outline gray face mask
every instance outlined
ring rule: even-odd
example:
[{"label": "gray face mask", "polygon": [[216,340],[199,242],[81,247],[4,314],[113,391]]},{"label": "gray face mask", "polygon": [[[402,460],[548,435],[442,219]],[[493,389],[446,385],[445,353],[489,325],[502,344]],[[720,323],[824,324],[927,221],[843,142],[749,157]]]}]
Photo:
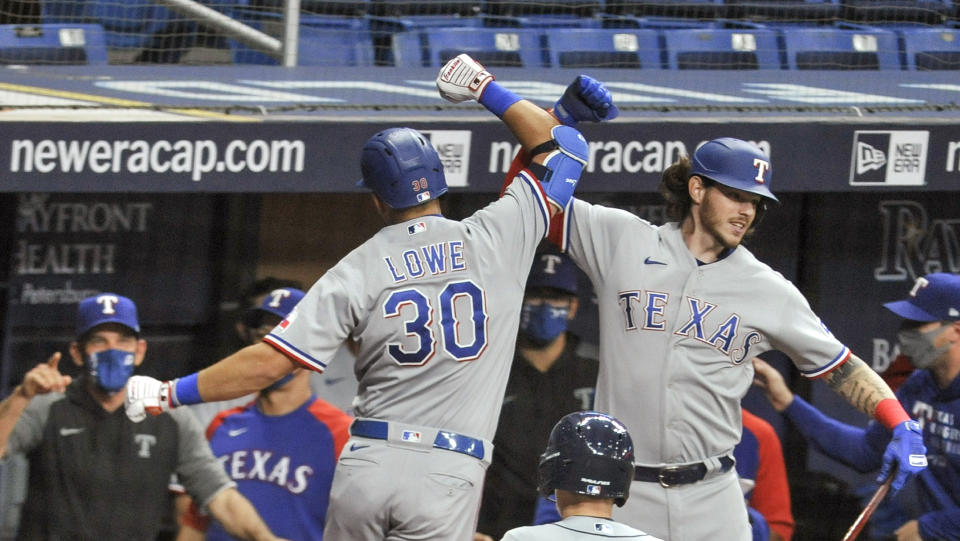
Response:
[{"label": "gray face mask", "polygon": [[902,330],[898,332],[898,343],[902,354],[910,358],[912,364],[919,369],[925,369],[931,367],[937,359],[946,353],[950,346],[950,342],[938,348],[934,348],[934,339],[945,329],[946,325],[942,323],[939,327],[924,332],[914,329]]}]

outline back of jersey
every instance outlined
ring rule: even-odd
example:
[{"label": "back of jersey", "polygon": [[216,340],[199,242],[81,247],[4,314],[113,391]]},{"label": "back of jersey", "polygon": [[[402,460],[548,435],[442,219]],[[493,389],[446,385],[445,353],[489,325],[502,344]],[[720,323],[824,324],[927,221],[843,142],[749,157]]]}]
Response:
[{"label": "back of jersey", "polygon": [[492,439],[514,351],[525,280],[537,245],[546,233],[547,205],[534,181],[521,174],[522,182],[514,182],[504,197],[460,223],[440,216],[426,216],[386,227],[338,263],[315,284],[291,316],[267,337],[267,341],[311,367],[323,369],[338,344],[349,337],[358,345],[355,370],[360,385],[353,409],[357,417],[372,417],[440,428]]}]

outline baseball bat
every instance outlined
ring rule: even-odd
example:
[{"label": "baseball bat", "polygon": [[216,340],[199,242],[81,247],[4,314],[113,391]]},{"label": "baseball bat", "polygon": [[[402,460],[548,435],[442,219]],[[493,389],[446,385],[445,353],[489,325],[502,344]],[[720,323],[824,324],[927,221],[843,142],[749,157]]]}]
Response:
[{"label": "baseball bat", "polygon": [[843,537],[842,541],[854,541],[862,530],[877,507],[887,493],[896,474],[895,467],[887,478],[873,494],[865,507],[861,512]]}]

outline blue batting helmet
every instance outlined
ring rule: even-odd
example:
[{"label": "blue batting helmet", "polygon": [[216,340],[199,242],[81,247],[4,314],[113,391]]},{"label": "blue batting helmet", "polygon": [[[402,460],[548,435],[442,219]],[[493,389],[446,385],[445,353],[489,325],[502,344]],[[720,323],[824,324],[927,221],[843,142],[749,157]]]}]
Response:
[{"label": "blue batting helmet", "polygon": [[692,166],[691,175],[699,175],[729,187],[753,193],[774,201],[778,201],[769,188],[772,172],[770,159],[754,144],[736,138],[724,137],[709,141],[696,150],[692,158]]},{"label": "blue batting helmet", "polygon": [[438,197],[448,191],[440,158],[429,140],[419,132],[410,128],[392,128],[380,132],[369,139],[363,147],[361,162],[362,178],[356,185],[373,190],[388,206],[397,209],[408,208]]},{"label": "blue batting helmet", "polygon": [[538,473],[538,487],[542,495],[549,497],[557,489],[565,490],[580,494],[602,498],[613,498],[618,506],[622,506],[629,496],[629,488],[634,476],[634,454],[632,440],[625,427],[616,419],[609,415],[593,411],[582,411],[565,415],[552,429],[545,452],[540,459]]}]

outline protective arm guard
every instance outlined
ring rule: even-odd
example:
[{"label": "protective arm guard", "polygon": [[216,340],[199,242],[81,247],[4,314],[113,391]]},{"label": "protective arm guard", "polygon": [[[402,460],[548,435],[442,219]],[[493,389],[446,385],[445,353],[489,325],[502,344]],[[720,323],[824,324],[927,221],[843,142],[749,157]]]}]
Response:
[{"label": "protective arm guard", "polygon": [[552,140],[538,146],[529,153],[533,156],[545,152],[550,152],[542,164],[546,170],[544,177],[540,179],[546,195],[549,200],[561,209],[566,209],[572,200],[573,194],[583,169],[587,165],[589,156],[589,146],[582,134],[574,128],[558,124],[551,129]]}]

